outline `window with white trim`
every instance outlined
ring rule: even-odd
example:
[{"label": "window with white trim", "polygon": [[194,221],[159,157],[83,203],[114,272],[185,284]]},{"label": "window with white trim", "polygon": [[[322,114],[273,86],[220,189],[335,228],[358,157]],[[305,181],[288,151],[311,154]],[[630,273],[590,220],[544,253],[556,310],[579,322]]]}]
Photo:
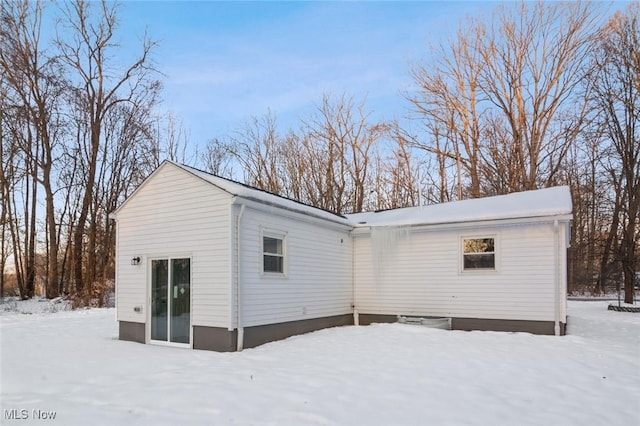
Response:
[{"label": "window with white trim", "polygon": [[463,271],[488,270],[496,270],[496,242],[495,237],[475,237],[471,238],[462,238],[462,249],[463,257],[462,261]]},{"label": "window with white trim", "polygon": [[262,238],[262,252],[263,254],[262,269],[264,273],[274,273],[285,274],[285,236],[268,233],[264,232]]}]

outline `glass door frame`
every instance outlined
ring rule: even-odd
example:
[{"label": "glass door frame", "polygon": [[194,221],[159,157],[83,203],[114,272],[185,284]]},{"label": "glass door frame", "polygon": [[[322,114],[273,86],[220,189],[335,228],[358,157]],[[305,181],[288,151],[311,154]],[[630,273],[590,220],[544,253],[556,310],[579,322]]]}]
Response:
[{"label": "glass door frame", "polygon": [[[157,345],[187,348],[192,348],[193,342],[193,256],[190,254],[174,254],[170,255],[151,256],[147,258],[147,296],[148,300],[147,307],[147,314],[146,339],[147,343]],[[171,330],[171,299],[172,267],[172,261],[178,259],[189,259],[189,343],[170,342]],[[167,323],[167,340],[155,340],[151,338],[152,318],[153,312],[152,308],[153,296],[153,261],[158,261],[161,260],[167,260],[168,266],[167,275],[168,284]]]}]

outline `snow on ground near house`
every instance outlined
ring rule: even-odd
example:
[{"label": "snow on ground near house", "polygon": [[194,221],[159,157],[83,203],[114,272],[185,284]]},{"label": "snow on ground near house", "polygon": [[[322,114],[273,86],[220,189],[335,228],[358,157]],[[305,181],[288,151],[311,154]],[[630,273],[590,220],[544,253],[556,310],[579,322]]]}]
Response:
[{"label": "snow on ground near house", "polygon": [[[28,315],[3,313],[0,317],[2,424],[44,424],[33,417],[39,413],[55,412],[53,423],[64,425],[177,425],[227,425],[491,425],[638,425],[640,418],[640,314],[606,311],[608,302],[569,302],[569,336],[559,337],[513,333],[448,331],[412,325],[390,324],[328,329],[236,353],[217,353],[138,344],[116,340],[117,328],[114,309],[97,309]],[[30,421],[8,420],[11,415],[26,415]]]}]

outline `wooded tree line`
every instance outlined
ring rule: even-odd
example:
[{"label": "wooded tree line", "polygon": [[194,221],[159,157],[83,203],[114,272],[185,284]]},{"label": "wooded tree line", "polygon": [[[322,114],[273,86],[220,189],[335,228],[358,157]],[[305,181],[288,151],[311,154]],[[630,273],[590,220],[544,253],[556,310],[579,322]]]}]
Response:
[{"label": "wooded tree line", "polygon": [[64,293],[89,297],[106,288],[113,278],[114,228],[107,215],[165,158],[181,161],[227,177],[237,177],[251,185],[338,213],[393,208],[500,194],[563,184],[571,185],[574,204],[570,281],[570,290],[604,290],[614,284],[623,284],[627,301],[632,300],[635,271],[639,270],[640,206],[640,35],[638,2],[611,16],[601,6],[590,3],[525,3],[498,6],[491,20],[469,18],[450,41],[431,47],[431,60],[410,70],[416,88],[405,95],[414,115],[404,122],[376,122],[364,102],[349,94],[327,94],[318,102],[316,111],[296,128],[282,133],[272,112],[250,119],[231,136],[217,136],[188,158],[189,142],[175,117],[157,117],[155,105],[162,91],[157,72],[150,66],[154,42],[143,40],[138,57],[118,58],[116,5],[78,2],[62,4],[54,36],[42,40],[42,3],[22,2],[2,4],[0,34],[0,119],[2,199],[2,268],[11,257],[21,295],[30,298],[41,281],[49,298]]},{"label": "wooded tree line", "polygon": [[158,119],[153,111],[161,87],[155,71],[150,66],[149,55],[154,45],[149,39],[142,42],[138,56],[117,62],[113,59],[120,51],[115,34],[118,22],[115,5],[108,3],[96,4],[80,1],[47,6],[57,8],[55,13],[45,13],[45,3],[26,1],[0,3],[0,119],[2,203],[2,241],[0,261],[4,273],[9,258],[13,259],[16,283],[22,298],[32,297],[38,283],[47,297],[55,297],[64,293],[89,297],[100,295],[114,273],[114,226],[107,216],[158,163],[158,158],[152,158],[159,139],[156,133]]}]

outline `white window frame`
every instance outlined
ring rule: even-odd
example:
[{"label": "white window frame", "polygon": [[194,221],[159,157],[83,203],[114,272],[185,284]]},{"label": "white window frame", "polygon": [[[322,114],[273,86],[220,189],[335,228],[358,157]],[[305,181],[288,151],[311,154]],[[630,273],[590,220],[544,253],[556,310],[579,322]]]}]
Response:
[{"label": "white window frame", "polygon": [[[499,254],[500,248],[500,244],[498,234],[478,234],[464,235],[460,236],[460,249],[459,272],[463,274],[490,274],[499,272],[500,258]],[[474,239],[493,239],[494,245],[494,249],[493,253],[494,257],[494,268],[471,268],[467,269],[464,267],[465,251],[465,240],[472,240]]]},{"label": "white window frame", "polygon": [[[284,232],[261,228],[259,245],[260,243],[260,274],[264,277],[286,277],[288,269],[287,252],[287,233]],[[264,250],[264,237],[268,238],[277,239],[282,241],[282,254],[281,256],[283,260],[282,272],[270,271],[265,271],[264,266],[264,255],[277,256],[272,253],[266,253]]]}]

